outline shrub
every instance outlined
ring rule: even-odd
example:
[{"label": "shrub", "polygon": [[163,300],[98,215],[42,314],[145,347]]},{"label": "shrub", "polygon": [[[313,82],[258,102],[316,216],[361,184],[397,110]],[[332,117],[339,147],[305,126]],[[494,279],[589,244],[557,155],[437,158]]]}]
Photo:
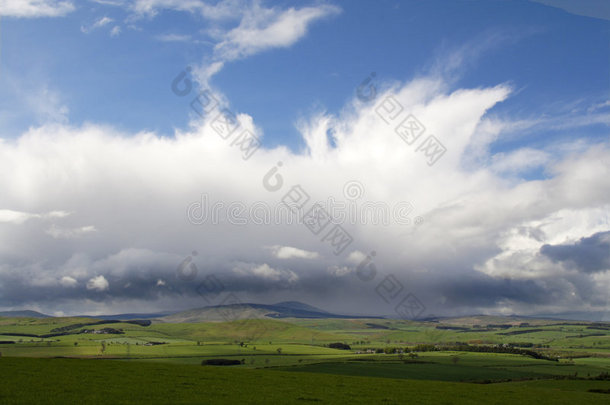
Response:
[{"label": "shrub", "polygon": [[342,343],[338,342],[336,343],[330,343],[328,346],[329,348],[345,350],[351,350],[351,348],[349,345]]},{"label": "shrub", "polygon": [[225,366],[238,365],[242,364],[240,360],[224,359],[206,359],[208,360],[203,360],[201,364],[204,366],[206,365],[219,366]]}]

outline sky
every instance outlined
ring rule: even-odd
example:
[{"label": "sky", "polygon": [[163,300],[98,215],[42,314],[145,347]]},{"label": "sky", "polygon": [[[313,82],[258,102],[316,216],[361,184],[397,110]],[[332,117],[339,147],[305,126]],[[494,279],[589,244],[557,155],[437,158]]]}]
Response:
[{"label": "sky", "polygon": [[610,320],[610,4],[604,1],[429,1],[83,0],[0,0],[0,310],[31,309],[54,315],[154,312],[244,302],[301,301],[334,312],[410,318],[475,314],[583,314],[592,319]]}]

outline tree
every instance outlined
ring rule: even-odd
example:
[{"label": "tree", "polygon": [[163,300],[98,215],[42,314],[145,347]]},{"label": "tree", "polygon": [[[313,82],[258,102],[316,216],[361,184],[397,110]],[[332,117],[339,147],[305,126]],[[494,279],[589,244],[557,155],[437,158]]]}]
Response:
[{"label": "tree", "polygon": [[75,341],[74,344],[74,346],[78,346],[78,342]]},{"label": "tree", "polygon": [[453,364],[457,364],[459,360],[459,357],[456,355],[452,356],[451,355],[451,360]]},{"label": "tree", "polygon": [[349,345],[342,343],[338,342],[336,343],[332,343],[328,344],[328,346],[329,348],[345,350],[351,350],[351,348]]},{"label": "tree", "polygon": [[277,348],[277,353],[280,354],[282,353],[282,348]]},{"label": "tree", "polygon": [[219,366],[225,366],[238,365],[242,364],[240,360],[228,359],[208,359],[202,361],[201,365],[206,366],[204,365]]},{"label": "tree", "polygon": [[101,341],[101,354],[104,354],[106,349],[106,345],[105,341]]}]

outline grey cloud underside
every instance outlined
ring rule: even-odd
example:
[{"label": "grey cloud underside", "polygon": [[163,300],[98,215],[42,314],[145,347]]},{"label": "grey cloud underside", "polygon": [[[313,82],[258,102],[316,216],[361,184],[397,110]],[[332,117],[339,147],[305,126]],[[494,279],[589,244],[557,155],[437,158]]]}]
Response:
[{"label": "grey cloud underside", "polygon": [[546,244],[541,247],[540,253],[546,256],[555,262],[563,263],[582,272],[589,273],[593,273],[606,271],[610,269],[610,231],[606,232],[600,232],[588,237],[582,238],[575,243],[571,244],[552,245]]},{"label": "grey cloud underside", "polygon": [[[110,269],[103,270],[97,266],[100,274],[104,274],[109,286],[105,291],[88,290],[85,286],[86,279],[81,279],[75,287],[66,287],[58,285],[38,286],[32,285],[32,280],[22,277],[24,272],[12,273],[11,277],[4,277],[0,292],[3,305],[11,307],[26,306],[31,303],[67,303],[89,300],[93,303],[136,300],[153,303],[163,298],[173,302],[172,308],[154,308],[159,309],[183,309],[230,303],[230,301],[271,303],[283,299],[296,299],[319,304],[331,310],[357,314],[396,316],[394,309],[398,300],[384,301],[376,291],[386,276],[393,275],[401,286],[400,297],[413,292],[426,306],[425,314],[458,314],[471,312],[475,309],[493,308],[510,302],[526,309],[528,305],[541,305],[547,308],[558,307],[577,298],[580,305],[605,305],[604,297],[594,294],[594,287],[586,274],[572,276],[568,280],[551,278],[532,280],[498,279],[473,270],[457,269],[439,269],[405,277],[401,268],[380,270],[372,281],[365,281],[354,272],[341,276],[330,275],[322,263],[318,266],[307,263],[291,263],[291,268],[300,277],[295,281],[266,279],[253,275],[235,275],[226,264],[199,265],[196,276],[190,280],[179,276],[175,263],[152,266],[147,260],[140,264],[132,263],[123,269],[120,275],[113,275]],[[286,264],[281,261],[269,261],[270,267],[279,268]],[[577,297],[570,295],[576,285]],[[354,303],[354,296],[358,296],[358,302]]]}]

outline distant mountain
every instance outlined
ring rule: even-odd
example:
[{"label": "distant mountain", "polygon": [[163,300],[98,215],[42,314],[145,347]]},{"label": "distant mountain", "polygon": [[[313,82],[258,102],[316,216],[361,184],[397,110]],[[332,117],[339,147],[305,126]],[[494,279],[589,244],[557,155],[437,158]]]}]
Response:
[{"label": "distant mountain", "polygon": [[53,317],[48,315],[40,313],[36,311],[28,310],[22,310],[18,311],[0,311],[0,317],[17,317],[40,318],[46,318]]},{"label": "distant mountain", "polygon": [[279,307],[287,308],[295,310],[300,310],[312,312],[324,313],[328,313],[328,312],[313,306],[303,303],[296,301],[284,301],[286,302],[282,302],[274,304],[274,306]]},{"label": "distant mountain", "polygon": [[167,311],[166,312],[150,313],[127,313],[123,314],[103,315],[82,315],[76,316],[82,318],[106,319],[121,320],[125,320],[148,319],[159,318],[174,314],[176,311],[171,312]]},{"label": "distant mountain", "polygon": [[188,310],[159,318],[160,321],[172,323],[192,323],[210,321],[221,321],[260,318],[269,318],[273,319],[284,318],[308,318],[312,319],[329,318],[354,319],[359,318],[382,318],[380,317],[345,315],[333,314],[301,302],[289,301],[271,305],[250,303],[212,306]]},{"label": "distant mountain", "polygon": [[482,326],[493,324],[509,324],[517,326],[523,323],[527,323],[540,325],[549,324],[554,324],[558,322],[610,322],[610,319],[607,312],[573,312],[569,313],[548,314],[526,315],[476,315],[427,317],[418,319],[418,321],[439,323],[452,325],[471,326],[477,325]]},{"label": "distant mountain", "polygon": [[[549,314],[544,314],[534,315],[530,318],[542,318],[548,319],[567,320],[576,320],[598,322],[610,322],[610,309],[607,311],[601,311],[579,312],[569,312]],[[524,317],[529,318],[531,317]]]}]

